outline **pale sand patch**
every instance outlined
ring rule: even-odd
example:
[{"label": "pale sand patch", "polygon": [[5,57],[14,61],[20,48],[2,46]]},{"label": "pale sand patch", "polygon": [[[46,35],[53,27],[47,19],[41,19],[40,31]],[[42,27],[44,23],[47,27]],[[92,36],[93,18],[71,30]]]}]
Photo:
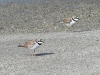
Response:
[{"label": "pale sand patch", "polygon": [[[62,32],[58,32],[48,33],[42,34],[44,33],[28,34],[23,34],[5,35],[0,35],[1,39],[0,37],[0,75],[99,75],[100,73],[100,32],[98,29],[97,31],[93,31],[77,32],[70,33]],[[28,49],[24,48],[18,48],[17,45],[22,44],[27,40],[34,38],[42,38],[44,41],[44,43],[40,48],[36,49],[37,57],[31,59],[31,55],[29,51],[28,53]]]}]

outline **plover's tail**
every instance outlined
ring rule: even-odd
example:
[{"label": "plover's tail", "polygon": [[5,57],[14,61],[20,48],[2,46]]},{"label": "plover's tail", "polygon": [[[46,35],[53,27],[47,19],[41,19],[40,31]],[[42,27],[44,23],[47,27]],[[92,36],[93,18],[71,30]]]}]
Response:
[{"label": "plover's tail", "polygon": [[18,45],[18,47],[24,47],[24,45]]},{"label": "plover's tail", "polygon": [[56,23],[63,23],[63,21],[59,21]]}]

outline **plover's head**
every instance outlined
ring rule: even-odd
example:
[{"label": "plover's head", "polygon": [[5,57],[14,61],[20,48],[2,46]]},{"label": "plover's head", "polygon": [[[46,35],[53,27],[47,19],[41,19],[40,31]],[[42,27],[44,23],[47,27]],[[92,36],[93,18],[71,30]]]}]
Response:
[{"label": "plover's head", "polygon": [[72,20],[77,22],[79,19],[77,16],[73,16],[72,19]]},{"label": "plover's head", "polygon": [[42,43],[45,43],[41,40],[43,39],[41,39],[36,42],[40,45],[42,45]]}]

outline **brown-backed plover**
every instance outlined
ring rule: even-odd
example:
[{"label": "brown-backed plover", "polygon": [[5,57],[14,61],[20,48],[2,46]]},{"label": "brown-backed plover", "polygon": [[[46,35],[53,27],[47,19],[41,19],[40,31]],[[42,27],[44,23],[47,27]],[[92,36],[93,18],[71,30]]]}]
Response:
[{"label": "brown-backed plover", "polygon": [[63,23],[67,26],[71,26],[75,24],[79,19],[78,17],[70,17],[72,18],[67,18],[63,20],[59,21],[59,23]]},{"label": "brown-backed plover", "polygon": [[[43,42],[42,39],[38,40],[37,39],[35,40],[28,40],[27,43],[26,41],[24,45],[18,45],[18,47],[22,47],[31,49],[31,51],[33,55],[34,56],[35,56],[35,49],[39,47],[41,45],[42,45]],[[34,52],[32,51],[33,49],[34,51]]]}]

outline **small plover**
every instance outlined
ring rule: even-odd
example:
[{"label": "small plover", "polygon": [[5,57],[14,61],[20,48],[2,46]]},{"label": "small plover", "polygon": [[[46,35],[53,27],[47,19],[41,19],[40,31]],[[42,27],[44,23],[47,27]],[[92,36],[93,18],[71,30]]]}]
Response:
[{"label": "small plover", "polygon": [[18,47],[22,47],[32,49],[34,50],[34,53],[31,49],[31,51],[34,57],[35,55],[35,49],[41,45],[42,45],[43,42],[42,39],[38,40],[37,39],[35,40],[28,40],[27,43],[26,41],[24,45],[18,45]]},{"label": "small plover", "polygon": [[70,17],[72,18],[67,18],[63,20],[59,21],[59,23],[63,23],[67,26],[71,26],[75,24],[79,19],[78,17]]}]

